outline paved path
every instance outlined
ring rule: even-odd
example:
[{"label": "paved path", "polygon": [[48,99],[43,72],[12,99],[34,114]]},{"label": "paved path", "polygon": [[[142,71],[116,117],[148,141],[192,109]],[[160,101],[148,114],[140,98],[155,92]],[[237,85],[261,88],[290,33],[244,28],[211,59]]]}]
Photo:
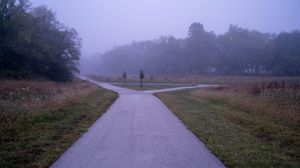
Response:
[{"label": "paved path", "polygon": [[158,92],[159,91],[135,91],[114,86],[106,83],[93,82],[105,88],[119,92],[119,97],[116,101],[103,116],[94,123],[92,127],[57,160],[51,167],[54,168],[149,168],[218,168],[225,167],[206,147],[202,142],[198,140],[166,106],[158,99],[149,93]]}]

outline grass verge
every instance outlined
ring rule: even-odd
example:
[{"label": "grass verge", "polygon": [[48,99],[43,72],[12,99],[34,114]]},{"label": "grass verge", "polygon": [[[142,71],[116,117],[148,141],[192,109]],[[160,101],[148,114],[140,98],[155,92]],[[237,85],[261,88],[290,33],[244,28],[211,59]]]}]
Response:
[{"label": "grass verge", "polygon": [[[116,93],[104,89],[88,83],[84,83],[84,87],[77,88],[72,84],[58,84],[61,85],[67,85],[67,87],[61,88],[59,94],[54,96],[54,100],[59,100],[59,102],[53,102],[52,98],[43,102],[41,108],[37,108],[36,111],[32,111],[23,118],[15,121],[8,124],[2,123],[0,130],[0,167],[48,167],[54,161],[77,139],[99,118],[114,101],[117,97]],[[72,90],[70,86],[73,86],[74,90]],[[65,92],[63,89],[70,90]]]},{"label": "grass verge", "polygon": [[285,118],[281,119],[275,114],[268,113],[259,115],[256,111],[252,111],[256,108],[251,108],[245,109],[242,104],[237,105],[230,101],[230,97],[223,99],[211,95],[216,95],[216,93],[211,94],[207,94],[210,90],[206,91],[196,90],[190,90],[188,91],[179,91],[167,93],[160,93],[156,94],[186,125],[190,129],[224,162],[228,167],[300,167],[300,134],[299,123],[292,119],[288,120]]}]

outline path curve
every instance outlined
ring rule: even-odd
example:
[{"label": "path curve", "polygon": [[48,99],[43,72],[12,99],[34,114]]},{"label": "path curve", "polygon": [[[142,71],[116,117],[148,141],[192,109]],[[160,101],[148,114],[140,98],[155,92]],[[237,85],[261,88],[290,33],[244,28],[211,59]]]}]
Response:
[{"label": "path curve", "polygon": [[[159,92],[159,90],[153,91],[135,91],[114,86],[110,84],[98,82],[88,79],[90,81],[104,88],[112,90],[119,93],[119,97],[113,105],[109,108],[107,112],[92,125],[87,132],[72,145],[51,167],[54,168],[221,168],[225,167],[207,148],[200,140],[193,134],[185,126],[161,101],[149,93]],[[163,89],[166,91],[172,91],[169,89]],[[180,89],[187,89],[186,86]],[[171,88],[177,90],[180,88]],[[193,88],[202,86],[194,86]]]}]

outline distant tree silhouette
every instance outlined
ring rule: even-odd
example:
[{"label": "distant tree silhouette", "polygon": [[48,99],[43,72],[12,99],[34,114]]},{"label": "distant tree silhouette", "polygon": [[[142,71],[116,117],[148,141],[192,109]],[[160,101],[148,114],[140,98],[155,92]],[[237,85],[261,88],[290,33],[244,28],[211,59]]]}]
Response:
[{"label": "distant tree silhouette", "polygon": [[125,70],[123,73],[123,83],[126,84],[127,74]]},{"label": "distant tree silhouette", "polygon": [[296,75],[300,75],[300,31],[298,30],[296,31],[291,32],[293,33],[288,33],[284,32],[279,34],[273,41],[273,56],[269,63],[270,63],[270,69],[274,74],[279,75],[290,75],[288,76]]},{"label": "distant tree silhouette", "polygon": [[142,89],[143,86],[143,81],[145,76],[143,70],[140,70],[139,79],[140,77],[140,85]]},{"label": "distant tree silhouette", "polygon": [[111,73],[115,73],[122,72],[126,67],[127,73],[133,73],[139,71],[139,67],[143,67],[143,70],[155,75],[160,74],[213,74],[236,75],[250,75],[263,74],[267,75],[271,74],[276,75],[291,75],[295,76],[300,75],[300,31],[284,32],[277,34],[263,33],[258,31],[242,28],[236,25],[230,25],[228,30],[223,34],[216,35],[213,31],[206,31],[201,23],[193,23],[189,28],[188,37],[181,39],[177,39],[171,36],[163,36],[158,39],[138,42],[126,45],[118,46],[108,51],[103,54],[103,63],[102,67]]}]

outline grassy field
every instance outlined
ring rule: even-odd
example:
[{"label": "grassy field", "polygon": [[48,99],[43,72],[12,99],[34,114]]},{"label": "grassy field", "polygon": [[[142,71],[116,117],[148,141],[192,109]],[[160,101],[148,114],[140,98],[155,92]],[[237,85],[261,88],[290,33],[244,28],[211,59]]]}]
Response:
[{"label": "grassy field", "polygon": [[185,91],[179,91],[168,93],[162,93],[156,94],[195,134],[229,167],[300,167],[300,88],[295,79],[281,79],[276,81],[272,78],[263,80],[252,80],[239,82],[231,81],[229,85],[205,89],[200,89]]},{"label": "grassy field", "polygon": [[46,81],[19,81],[1,80],[0,93],[0,167],[47,167],[55,160],[77,139],[101,116],[117,97],[116,93],[106,90],[86,82],[80,81],[69,83],[58,83]]},{"label": "grassy field", "polygon": [[137,85],[121,84],[113,84],[113,85],[129,89],[138,90],[156,90],[169,88],[173,88],[185,86],[192,86],[190,85],[166,85],[168,84],[164,85],[145,85],[142,87],[139,86],[141,85]]},{"label": "grassy field", "polygon": [[[272,81],[290,81],[292,80],[297,81],[297,79],[300,83],[300,77],[282,77],[260,76],[242,76],[208,75],[155,75],[147,74],[146,73],[144,82],[147,83],[164,83],[187,84],[249,84],[257,82],[264,82],[266,83]],[[92,79],[99,81],[104,82],[123,83],[123,79],[121,75],[111,75],[107,76],[99,75],[85,75]],[[135,82],[139,83],[139,79],[138,76],[130,75],[128,75],[127,80],[128,83]]]}]

